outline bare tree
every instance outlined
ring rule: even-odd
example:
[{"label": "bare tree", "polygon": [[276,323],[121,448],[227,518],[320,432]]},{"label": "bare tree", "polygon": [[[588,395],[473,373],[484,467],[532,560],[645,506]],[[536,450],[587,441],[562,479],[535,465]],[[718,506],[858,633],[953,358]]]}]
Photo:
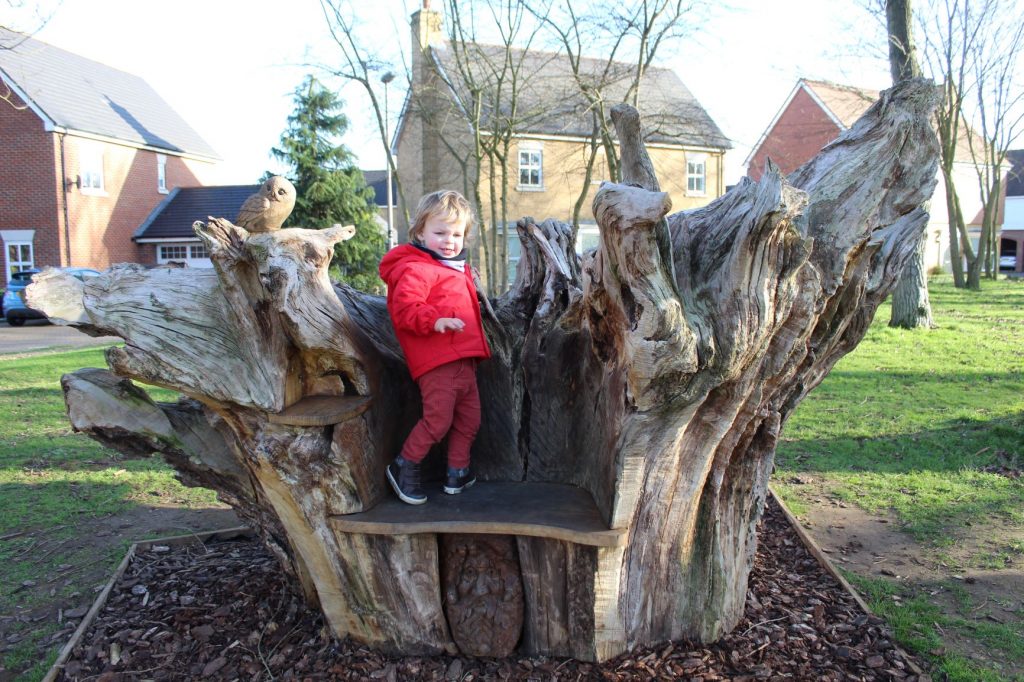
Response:
[{"label": "bare tree", "polygon": [[[977,24],[970,32],[962,23],[964,18],[959,11],[959,1],[944,0],[942,5],[932,2],[930,17],[923,22],[921,34],[925,37],[925,54],[932,74],[941,84],[942,95],[935,114],[937,131],[941,149],[940,164],[946,197],[951,265],[955,287],[965,287],[966,281],[963,264],[974,260],[973,250],[967,232],[953,171],[961,134],[964,130],[962,113],[964,92],[967,88],[968,71],[965,55],[968,47],[977,40]],[[934,12],[941,7],[944,11]]]},{"label": "bare tree", "polygon": [[[927,232],[921,234],[915,256],[909,260],[893,292],[889,325],[906,329],[929,328],[933,326],[928,290],[927,274],[924,263]],[[911,0],[885,0],[885,8],[888,39],[888,49],[891,75],[894,85],[902,81],[919,77],[921,73],[918,62],[916,46],[913,39],[913,26]]]},{"label": "bare tree", "polygon": [[[918,15],[919,34],[923,36],[924,68],[941,85],[942,97],[936,113],[937,131],[941,146],[940,162],[946,194],[952,269],[956,286],[977,289],[988,261],[990,273],[995,273],[996,233],[1002,187],[1002,166],[1008,148],[1021,132],[1019,109],[1022,97],[1020,80],[1022,8],[1008,0],[930,0]],[[983,220],[977,244],[970,238],[964,216],[954,170],[956,164],[966,155],[973,158],[983,210]]]},{"label": "bare tree", "polygon": [[970,127],[978,132],[980,136],[970,135],[968,141],[977,174],[979,192],[984,210],[977,256],[968,271],[968,285],[976,285],[982,274],[993,279],[998,275],[999,241],[998,229],[1003,197],[1004,166],[1009,149],[1021,134],[1024,117],[1024,83],[1022,79],[1021,56],[1024,45],[1024,11],[1015,3],[994,0],[983,8],[989,10],[990,21],[985,31],[986,40],[975,43],[973,56],[975,105]]},{"label": "bare tree", "polygon": [[[1024,10],[1010,0],[923,0],[914,13],[914,32],[920,39],[920,64],[923,74],[940,85],[941,99],[935,114],[936,129],[941,146],[940,167],[945,193],[951,266],[955,287],[978,289],[983,273],[996,273],[998,216],[1000,212],[1002,185],[1002,164],[1007,150],[1020,133],[1021,86],[1020,81],[1020,39],[1017,34],[1024,16]],[[975,192],[975,182],[982,209],[982,225],[976,238],[968,231],[962,198]],[[877,17],[886,16],[887,0],[862,0],[862,5]],[[965,178],[966,165],[972,167]]]},{"label": "bare tree", "polygon": [[[528,80],[537,75],[554,55],[532,51],[541,23],[517,0],[484,3],[447,1],[445,15],[448,44],[447,57],[436,71],[454,106],[442,107],[446,121],[451,113],[461,116],[469,132],[469,163],[463,166],[480,217],[480,243],[483,249],[485,278],[494,293],[504,292],[508,281],[508,241],[511,223],[508,213],[508,196],[512,145],[518,134],[526,130],[531,122],[546,114],[539,98],[525,96]],[[455,159],[466,157],[456,147],[459,136],[442,135],[441,140]],[[498,39],[490,45],[480,39],[485,26]],[[434,130],[443,130],[435,123]]]},{"label": "bare tree", "polygon": [[[620,102],[627,102],[640,109],[644,76],[654,62],[660,48],[692,32],[695,21],[686,21],[696,13],[697,3],[678,0],[647,0],[637,3],[625,3],[602,0],[587,5],[571,0],[562,0],[556,11],[543,17],[546,26],[566,55],[572,76],[592,123],[592,132],[583,159],[585,179],[573,207],[572,221],[574,233],[579,230],[579,216],[591,189],[590,184],[601,149],[606,165],[607,178],[618,181],[621,172],[615,137],[608,113],[611,107]],[[651,117],[646,122],[650,130],[658,129],[659,117]],[[680,112],[659,112],[660,118],[681,116]],[[585,54],[602,54],[602,59],[588,59]]]},{"label": "bare tree", "polygon": [[[370,41],[357,36],[359,27],[351,3],[347,0],[321,0],[321,5],[329,30],[342,55],[343,65],[337,68],[323,67],[332,75],[360,84],[369,98],[382,144],[386,153],[386,161],[393,180],[406,223],[409,221],[408,207],[400,174],[396,164],[388,132],[393,130],[385,119],[391,114],[382,110],[380,87],[382,76],[392,71],[392,63],[369,50]],[[390,195],[387,200],[392,201]]]}]

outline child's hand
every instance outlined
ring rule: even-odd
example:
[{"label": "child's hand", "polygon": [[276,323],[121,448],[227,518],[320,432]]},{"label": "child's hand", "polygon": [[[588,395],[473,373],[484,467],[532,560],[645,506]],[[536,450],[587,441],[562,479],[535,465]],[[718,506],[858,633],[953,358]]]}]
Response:
[{"label": "child's hand", "polygon": [[434,329],[439,333],[444,333],[447,331],[463,331],[465,324],[460,318],[440,318],[435,322]]}]

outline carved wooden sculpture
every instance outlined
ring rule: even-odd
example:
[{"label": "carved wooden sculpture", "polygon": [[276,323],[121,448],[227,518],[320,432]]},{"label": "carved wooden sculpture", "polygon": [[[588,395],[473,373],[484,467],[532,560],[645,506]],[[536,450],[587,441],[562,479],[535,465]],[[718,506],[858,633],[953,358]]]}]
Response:
[{"label": "carved wooden sculpture", "polygon": [[[383,471],[419,413],[418,394],[406,371],[382,299],[329,283],[326,273],[334,242],[351,235],[344,228],[250,233],[221,219],[196,224],[216,267],[208,272],[116,266],[87,284],[51,273],[29,289],[30,304],[86,331],[120,335],[126,344],[106,353],[110,370],[84,369],[62,379],[73,427],[133,455],[162,452],[188,483],[212,487],[258,530],[335,632],[400,654],[446,651],[497,657],[511,650],[601,660],[638,645],[682,637],[711,641],[735,626],[742,614],[759,518],[780,429],[797,404],[859,340],[914,249],[936,177],[937,146],[929,124],[933,86],[914,80],[887,93],[851,130],[787,180],[771,167],[759,183],[745,181],[705,209],[671,215],[640,140],[639,119],[627,106],[615,111],[627,184],[604,184],[593,201],[602,237],[597,251],[576,257],[567,224],[520,220],[522,258],[514,287],[493,303],[484,321],[495,356],[478,370],[485,419],[472,456],[482,482],[455,498],[439,495],[417,508],[400,505],[385,488]],[[176,404],[154,404],[129,379],[172,388],[186,396]]]}]

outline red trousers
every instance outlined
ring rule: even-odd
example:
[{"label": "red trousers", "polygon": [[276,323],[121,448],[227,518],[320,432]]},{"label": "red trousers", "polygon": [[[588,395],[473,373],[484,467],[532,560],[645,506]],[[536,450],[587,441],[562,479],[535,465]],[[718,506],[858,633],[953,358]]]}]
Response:
[{"label": "red trousers", "polygon": [[409,462],[419,462],[425,457],[432,446],[448,436],[448,466],[452,468],[464,468],[470,465],[470,449],[480,425],[481,417],[480,403],[476,380],[477,358],[464,358],[438,367],[423,374],[417,380],[423,404],[423,414],[404,443],[400,455]]}]

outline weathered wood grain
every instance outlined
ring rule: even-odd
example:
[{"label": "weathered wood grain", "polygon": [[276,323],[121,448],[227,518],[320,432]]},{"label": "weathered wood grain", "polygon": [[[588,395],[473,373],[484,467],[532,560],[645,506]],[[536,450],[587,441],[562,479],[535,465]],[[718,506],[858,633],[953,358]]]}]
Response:
[{"label": "weathered wood grain", "polygon": [[269,423],[299,426],[328,426],[346,421],[363,413],[369,408],[370,398],[366,397],[312,395],[300,399],[286,408],[282,412],[268,415]]}]

